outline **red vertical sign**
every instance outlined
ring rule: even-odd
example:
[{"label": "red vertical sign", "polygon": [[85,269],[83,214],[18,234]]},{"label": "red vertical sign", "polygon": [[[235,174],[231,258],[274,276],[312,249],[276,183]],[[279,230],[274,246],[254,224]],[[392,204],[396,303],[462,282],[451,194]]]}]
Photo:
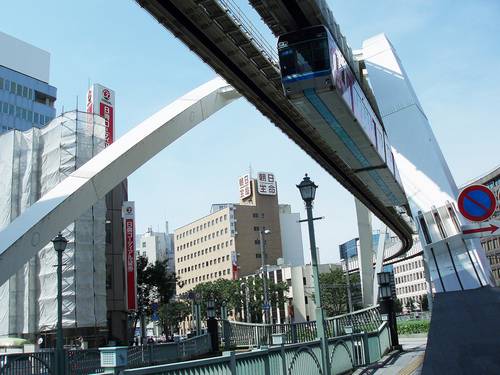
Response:
[{"label": "red vertical sign", "polygon": [[127,293],[127,304],[128,310],[136,310],[137,306],[136,295],[136,273],[135,269],[136,265],[135,254],[135,238],[134,219],[125,219],[125,225],[126,269]]},{"label": "red vertical sign", "polygon": [[105,129],[106,127],[105,135],[106,139],[105,140],[105,145],[107,146],[113,143],[114,137],[113,131],[114,129],[114,120],[113,107],[110,106],[102,102],[100,104],[100,110],[99,114],[105,119]]}]

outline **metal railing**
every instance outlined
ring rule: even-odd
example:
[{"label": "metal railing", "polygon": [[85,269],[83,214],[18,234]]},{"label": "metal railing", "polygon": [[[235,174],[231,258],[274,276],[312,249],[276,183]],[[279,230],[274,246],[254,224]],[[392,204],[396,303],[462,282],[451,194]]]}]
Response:
[{"label": "metal railing", "polygon": [[[210,335],[205,334],[200,336],[194,337],[180,342],[129,347],[127,351],[128,368],[149,366],[187,360],[193,358],[209,353],[211,349]],[[55,357],[53,351],[43,351],[45,352],[6,354],[0,354],[0,375],[14,375],[55,374]],[[105,370],[101,368],[100,353],[99,349],[86,349],[84,350],[66,350],[65,373],[72,375],[83,375],[91,373],[101,373]]]},{"label": "metal railing", "polygon": [[[263,347],[259,349],[241,353],[225,352],[223,356],[146,368],[131,369],[123,371],[123,374],[134,375],[151,374],[176,375],[216,375],[221,374],[244,375],[288,375],[317,374],[321,373],[321,350],[318,339],[306,343],[302,343],[267,347]],[[329,340],[328,349],[332,373],[345,373],[361,366],[366,366],[379,360],[390,348],[389,330],[384,321],[375,331],[367,333],[359,333],[337,337]]]},{"label": "metal railing", "polygon": [[[284,339],[286,344],[298,343],[311,341],[317,339],[316,325],[316,321],[272,325],[270,324],[248,323],[229,321],[222,321],[221,337],[225,348],[244,347],[258,347],[262,345],[271,345],[272,334],[280,333],[284,335]],[[374,331],[381,325],[382,321],[378,307],[371,307],[365,309],[359,310],[351,314],[345,314],[325,319],[325,325],[328,337],[332,338],[346,334],[345,326],[351,326],[353,333],[368,332]]]}]

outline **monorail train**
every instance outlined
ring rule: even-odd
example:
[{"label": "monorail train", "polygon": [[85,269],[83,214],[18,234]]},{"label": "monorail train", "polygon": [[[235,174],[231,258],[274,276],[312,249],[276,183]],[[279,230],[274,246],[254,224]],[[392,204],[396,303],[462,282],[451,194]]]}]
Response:
[{"label": "monorail train", "polygon": [[386,206],[403,206],[407,201],[394,160],[392,151],[384,129],[335,41],[327,28],[323,24],[280,35],[278,42],[278,49],[283,89],[285,94],[297,109],[321,135],[332,148],[355,173]]}]

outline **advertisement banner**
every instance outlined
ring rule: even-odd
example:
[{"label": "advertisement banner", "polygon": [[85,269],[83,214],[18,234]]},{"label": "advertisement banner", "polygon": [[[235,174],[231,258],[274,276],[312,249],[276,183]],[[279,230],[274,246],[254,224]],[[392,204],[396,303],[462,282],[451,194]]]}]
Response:
[{"label": "advertisement banner", "polygon": [[235,251],[233,251],[231,252],[232,268],[232,278],[233,280],[237,280],[239,277],[237,259],[237,255]]},{"label": "advertisement banner", "polygon": [[277,186],[274,174],[266,172],[258,172],[257,183],[257,188],[258,192],[262,195],[276,195],[277,193]]},{"label": "advertisement banner", "polygon": [[106,132],[105,133],[105,145],[107,146],[114,142],[114,121],[115,93],[114,91],[99,84],[95,84],[88,90],[87,97],[87,106],[86,108],[87,112],[96,113],[105,119]]},{"label": "advertisement banner", "polygon": [[240,177],[239,178],[239,184],[240,200],[244,200],[252,195],[251,186],[250,176],[251,175],[247,174]]},{"label": "advertisement banner", "polygon": [[127,310],[137,310],[137,292],[136,269],[135,244],[135,217],[134,202],[124,202],[123,205],[122,215],[124,224],[125,242],[125,270],[126,280]]}]

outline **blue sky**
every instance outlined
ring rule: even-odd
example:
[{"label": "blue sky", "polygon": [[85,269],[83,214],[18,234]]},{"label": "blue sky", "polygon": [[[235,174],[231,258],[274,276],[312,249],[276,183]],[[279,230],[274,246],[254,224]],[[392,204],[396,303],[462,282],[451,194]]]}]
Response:
[{"label": "blue sky", "polygon": [[[500,34],[500,2],[483,0],[418,0],[375,0],[328,1],[352,49],[360,48],[362,40],[384,31],[395,46],[427,115],[458,184],[494,168],[499,162],[497,149],[500,112],[500,76],[497,70],[500,65],[500,44],[497,39]],[[0,30],[51,52],[51,83],[58,88],[57,109],[73,109],[78,95],[81,110],[89,81],[102,83],[116,90],[116,132],[120,135],[179,96],[214,77],[213,71],[131,0],[43,1],[3,1]],[[357,235],[353,198],[293,143],[244,99],[240,99],[190,132],[129,177],[130,199],[136,201],[139,233],[150,225],[161,229],[166,219],[175,228],[206,214],[213,202],[238,201],[237,178],[252,166],[253,171],[273,171],[277,176],[280,202],[292,204],[294,210],[304,212],[296,186],[306,171],[319,186],[315,203],[315,214],[326,218],[315,223],[322,262],[338,260],[338,244]],[[235,0],[274,45],[270,32],[243,0]]]}]

